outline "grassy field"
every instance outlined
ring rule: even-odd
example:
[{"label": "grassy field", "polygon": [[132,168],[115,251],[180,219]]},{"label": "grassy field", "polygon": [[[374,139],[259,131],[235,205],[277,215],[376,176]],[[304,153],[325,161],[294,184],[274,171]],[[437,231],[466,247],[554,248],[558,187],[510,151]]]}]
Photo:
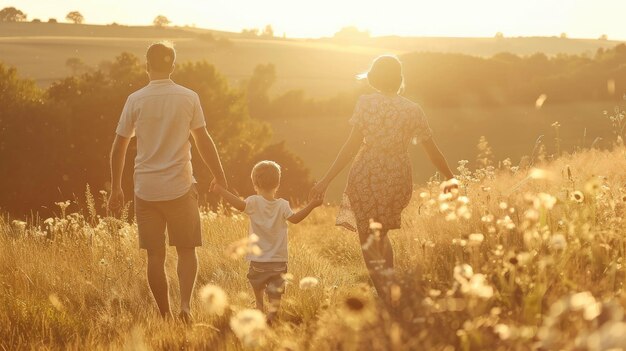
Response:
[{"label": "grassy field", "polygon": [[[626,323],[623,319],[626,239],[626,149],[622,146],[612,151],[591,150],[563,156],[552,162],[521,169],[505,164],[495,169],[482,169],[473,173],[460,166],[460,197],[441,197],[436,182],[416,190],[413,203],[405,210],[403,229],[390,233],[396,252],[397,278],[393,286],[393,310],[389,312],[379,306],[368,283],[355,235],[332,226],[336,209],[332,207],[319,209],[306,221],[290,228],[290,270],[294,282],[288,287],[279,323],[270,329],[250,309],[253,300],[245,278],[246,264],[241,258],[233,260],[231,244],[247,236],[245,217],[203,211],[202,218],[205,246],[199,250],[200,264],[198,291],[203,291],[193,307],[197,322],[190,328],[157,319],[144,275],[145,257],[137,248],[135,224],[95,215],[101,203],[60,205],[57,217],[31,223],[0,219],[0,350],[38,349],[217,350],[480,350],[602,350],[626,348]],[[172,298],[177,299],[174,259],[170,256],[168,269],[172,284]],[[229,301],[209,298],[216,287],[203,289],[208,284],[223,288]],[[320,283],[304,290],[297,283],[305,277],[316,277]]]}]

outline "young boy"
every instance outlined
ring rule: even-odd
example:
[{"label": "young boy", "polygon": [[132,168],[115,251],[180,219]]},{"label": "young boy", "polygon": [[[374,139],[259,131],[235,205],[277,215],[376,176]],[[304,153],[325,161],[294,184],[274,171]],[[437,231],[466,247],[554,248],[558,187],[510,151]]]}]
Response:
[{"label": "young boy", "polygon": [[269,323],[274,319],[278,311],[285,284],[284,275],[287,271],[288,251],[288,241],[287,237],[288,229],[287,221],[295,224],[300,222],[304,219],[317,207],[324,203],[322,198],[313,199],[302,209],[295,213],[291,210],[288,200],[276,199],[275,195],[280,185],[281,171],[280,166],[274,161],[261,161],[254,166],[251,175],[252,181],[257,195],[253,195],[243,200],[236,196],[220,185],[215,185],[214,190],[223,196],[234,208],[247,214],[250,219],[250,235],[255,234],[258,238],[257,244],[261,250],[260,255],[248,254],[247,258],[250,262],[249,272],[247,276],[254,292],[257,309],[264,311],[264,293],[267,293],[270,304],[268,319]]}]

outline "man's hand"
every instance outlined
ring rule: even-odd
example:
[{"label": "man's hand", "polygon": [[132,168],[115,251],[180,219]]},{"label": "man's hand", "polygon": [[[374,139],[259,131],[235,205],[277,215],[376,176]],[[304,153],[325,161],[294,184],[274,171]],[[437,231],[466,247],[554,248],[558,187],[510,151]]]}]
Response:
[{"label": "man's hand", "polygon": [[219,178],[214,178],[211,182],[209,186],[209,190],[212,192],[215,192],[219,190],[215,188],[218,186],[224,189],[228,189],[228,185],[226,180],[225,178],[217,179]]},{"label": "man's hand", "polygon": [[123,191],[120,187],[119,189],[112,189],[108,202],[108,209],[111,210],[117,210],[124,206],[124,195]]}]

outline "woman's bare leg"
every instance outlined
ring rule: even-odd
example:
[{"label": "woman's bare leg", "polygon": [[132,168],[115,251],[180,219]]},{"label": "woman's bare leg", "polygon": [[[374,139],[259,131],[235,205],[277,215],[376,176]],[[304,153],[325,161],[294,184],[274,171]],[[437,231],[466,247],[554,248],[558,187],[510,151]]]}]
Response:
[{"label": "woman's bare leg", "polygon": [[367,233],[359,232],[361,246],[363,257],[371,279],[378,294],[381,299],[387,302],[388,298],[389,287],[393,273],[393,249],[390,241],[387,235],[387,231],[376,233],[367,230]]}]

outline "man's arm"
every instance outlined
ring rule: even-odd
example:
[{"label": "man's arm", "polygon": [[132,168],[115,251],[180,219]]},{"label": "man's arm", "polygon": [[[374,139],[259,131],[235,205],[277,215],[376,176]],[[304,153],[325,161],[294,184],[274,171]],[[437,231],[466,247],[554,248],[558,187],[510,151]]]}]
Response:
[{"label": "man's arm", "polygon": [[295,213],[287,219],[290,222],[294,224],[300,223],[303,220],[317,207],[321,206],[323,204],[323,200],[322,198],[318,198],[309,202],[307,206]]},{"label": "man's arm", "polygon": [[222,197],[236,209],[242,212],[244,212],[246,207],[246,202],[240,198],[218,184],[214,186],[214,190],[219,193]]},{"label": "man's arm", "polygon": [[108,205],[112,210],[123,206],[124,202],[124,196],[121,184],[122,176],[125,163],[125,158],[130,139],[117,134],[116,134],[110,154],[111,180],[111,192]]},{"label": "man's arm", "polygon": [[205,127],[190,130],[201,157],[210,170],[214,178],[213,184],[219,184],[224,188],[228,188],[227,182],[225,176],[218,152],[217,151],[215,144]]}]

